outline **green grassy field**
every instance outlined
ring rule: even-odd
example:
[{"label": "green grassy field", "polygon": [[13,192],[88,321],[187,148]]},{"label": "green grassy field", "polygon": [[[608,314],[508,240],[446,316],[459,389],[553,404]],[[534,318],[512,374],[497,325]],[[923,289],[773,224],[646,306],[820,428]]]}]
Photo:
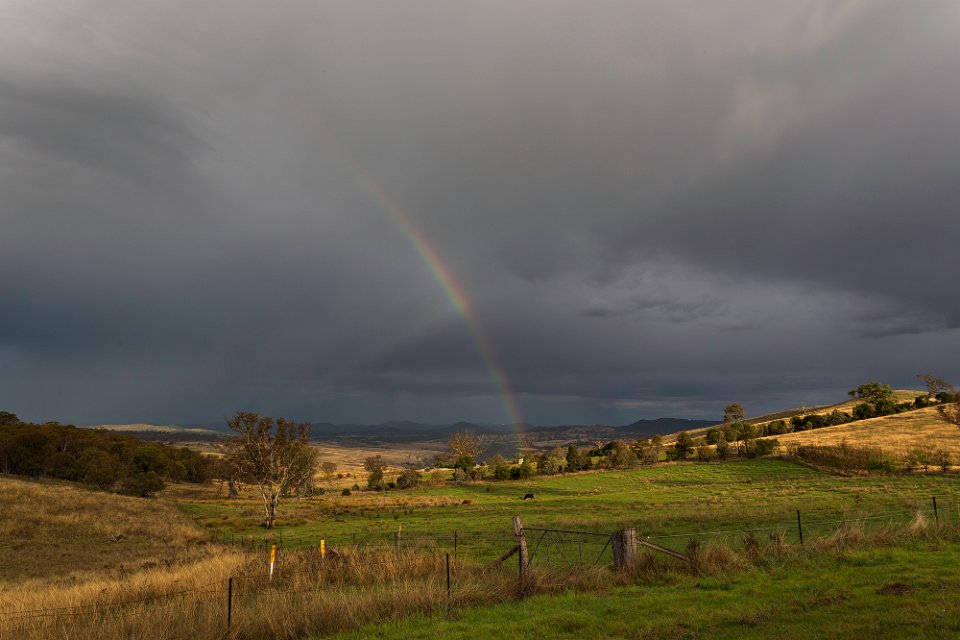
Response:
[{"label": "green grassy field", "polygon": [[420,616],[361,628],[335,637],[341,640],[368,638],[416,640],[440,637],[493,640],[609,638],[755,640],[774,638],[783,640],[889,638],[934,639],[960,637],[960,600],[954,596],[960,587],[960,544],[912,541],[903,547],[880,547],[802,557],[745,572],[704,577],[674,577],[657,584],[617,588],[605,593],[586,593],[571,591],[558,595],[508,601],[498,605],[457,611],[449,615]]},{"label": "green grassy field", "polygon": [[[746,528],[763,532],[781,529],[789,540],[797,538],[796,509],[801,509],[806,537],[835,532],[839,520],[865,518],[865,524],[886,525],[910,521],[917,509],[932,509],[931,498],[936,495],[941,518],[957,520],[960,501],[960,483],[948,476],[896,476],[840,477],[815,471],[788,461],[766,459],[721,463],[690,463],[666,464],[620,472],[601,472],[535,478],[525,482],[486,482],[460,486],[422,487],[412,491],[379,493],[366,492],[287,501],[279,527],[269,535],[282,536],[286,546],[312,545],[324,538],[331,547],[357,542],[393,541],[398,532],[403,546],[421,542],[452,546],[453,532],[457,532],[458,552],[483,558],[509,547],[512,540],[511,516],[520,515],[526,527],[584,530],[607,533],[626,526],[635,526],[640,534],[667,545],[683,547],[691,537],[706,543],[718,537],[740,537]],[[249,494],[240,500],[230,501],[199,495],[177,498],[182,509],[213,535],[262,538],[268,534],[259,524],[262,512],[255,496]],[[535,500],[520,500],[525,493],[535,493]]]},{"label": "green grassy field", "polygon": [[[837,477],[779,459],[663,464],[630,471],[539,477],[529,481],[425,486],[412,491],[364,492],[286,501],[279,530],[268,532],[259,526],[262,515],[258,497],[249,491],[238,501],[218,497],[216,486],[176,485],[155,500],[113,496],[62,482],[29,482],[5,477],[6,537],[7,582],[0,587],[0,634],[33,639],[90,637],[91,630],[70,611],[87,606],[97,638],[161,637],[165,640],[220,636],[225,626],[224,590],[230,576],[239,579],[234,606],[240,637],[298,639],[314,633],[349,633],[341,638],[386,637],[573,638],[956,637],[959,605],[949,598],[960,582],[960,482],[943,475]],[[609,533],[633,525],[640,535],[689,555],[694,565],[645,550],[631,572],[613,572],[608,537],[544,536],[540,527]],[[531,579],[520,584],[516,559],[496,568],[490,562],[514,545],[510,517],[523,517],[533,560]],[[210,537],[262,539],[283,534],[275,581],[267,580],[267,555],[241,546],[210,545]],[[452,598],[446,600],[445,554],[452,554]],[[315,547],[320,538],[343,557],[322,559]],[[796,509],[804,515],[805,545],[796,535]],[[932,526],[931,497],[938,498],[940,526]],[[99,616],[104,602],[114,602],[116,616]],[[42,612],[19,620],[16,611]],[[401,549],[392,548],[398,531]]]}]

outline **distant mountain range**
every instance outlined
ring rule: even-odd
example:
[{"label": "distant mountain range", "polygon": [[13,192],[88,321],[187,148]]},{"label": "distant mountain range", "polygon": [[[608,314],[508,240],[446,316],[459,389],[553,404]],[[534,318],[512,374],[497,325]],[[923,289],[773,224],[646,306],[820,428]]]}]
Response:
[{"label": "distant mountain range", "polygon": [[[374,425],[358,424],[338,424],[319,422],[312,424],[311,435],[313,441],[333,438],[359,438],[390,442],[432,439],[445,439],[454,432],[468,430],[493,436],[510,434],[518,432],[535,441],[570,436],[570,439],[588,439],[592,436],[609,439],[620,437],[639,438],[701,428],[716,424],[716,421],[675,418],[660,418],[656,419],[642,419],[625,426],[595,425],[574,425],[540,426],[526,423],[504,424],[480,424],[463,421],[445,424],[431,424],[408,421],[392,421]],[[215,437],[232,433],[223,421],[198,425],[181,426],[140,424],[114,425],[94,425],[89,428],[102,428],[133,433],[158,433]]]}]

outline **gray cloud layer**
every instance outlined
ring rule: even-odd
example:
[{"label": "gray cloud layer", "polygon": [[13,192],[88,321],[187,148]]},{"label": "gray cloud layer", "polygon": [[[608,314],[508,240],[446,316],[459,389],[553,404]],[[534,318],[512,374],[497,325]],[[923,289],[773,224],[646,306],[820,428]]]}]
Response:
[{"label": "gray cloud layer", "polygon": [[244,406],[306,420],[506,420],[478,344],[407,237],[370,191],[371,180],[392,198],[441,257],[473,303],[479,324],[530,420],[542,423],[627,420],[663,415],[714,416],[733,399],[756,411],[827,400],[865,380],[880,379],[904,387],[922,370],[958,379],[960,301],[956,294],[960,148],[959,9],[954,2],[791,2],[547,3],[115,3],[9,3],[0,12],[0,289],[0,406],[35,419],[205,421]]}]

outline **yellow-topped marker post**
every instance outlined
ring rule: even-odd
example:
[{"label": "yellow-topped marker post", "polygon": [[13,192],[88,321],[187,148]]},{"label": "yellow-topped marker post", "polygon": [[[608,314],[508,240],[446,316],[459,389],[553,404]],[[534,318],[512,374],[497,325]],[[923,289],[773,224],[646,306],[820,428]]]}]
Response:
[{"label": "yellow-topped marker post", "polygon": [[276,544],[271,545],[270,558],[269,573],[269,577],[272,581],[272,578],[274,573],[274,569],[276,557]]}]

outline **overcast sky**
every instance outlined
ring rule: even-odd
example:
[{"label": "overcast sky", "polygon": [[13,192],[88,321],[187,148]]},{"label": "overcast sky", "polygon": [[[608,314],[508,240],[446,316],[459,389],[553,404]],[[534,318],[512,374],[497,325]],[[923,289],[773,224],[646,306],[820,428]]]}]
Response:
[{"label": "overcast sky", "polygon": [[[954,0],[566,2],[419,2],[63,1],[5,0],[0,12],[0,408],[36,421],[202,423],[244,408],[303,420],[371,423],[389,420],[507,422],[480,340],[485,341],[526,419],[537,424],[614,423],[664,416],[720,418],[724,404],[739,400],[750,414],[843,398],[847,390],[872,379],[911,388],[916,373],[932,372],[960,383],[960,4]],[[458,312],[383,198],[399,206],[472,304],[475,332]]]}]

